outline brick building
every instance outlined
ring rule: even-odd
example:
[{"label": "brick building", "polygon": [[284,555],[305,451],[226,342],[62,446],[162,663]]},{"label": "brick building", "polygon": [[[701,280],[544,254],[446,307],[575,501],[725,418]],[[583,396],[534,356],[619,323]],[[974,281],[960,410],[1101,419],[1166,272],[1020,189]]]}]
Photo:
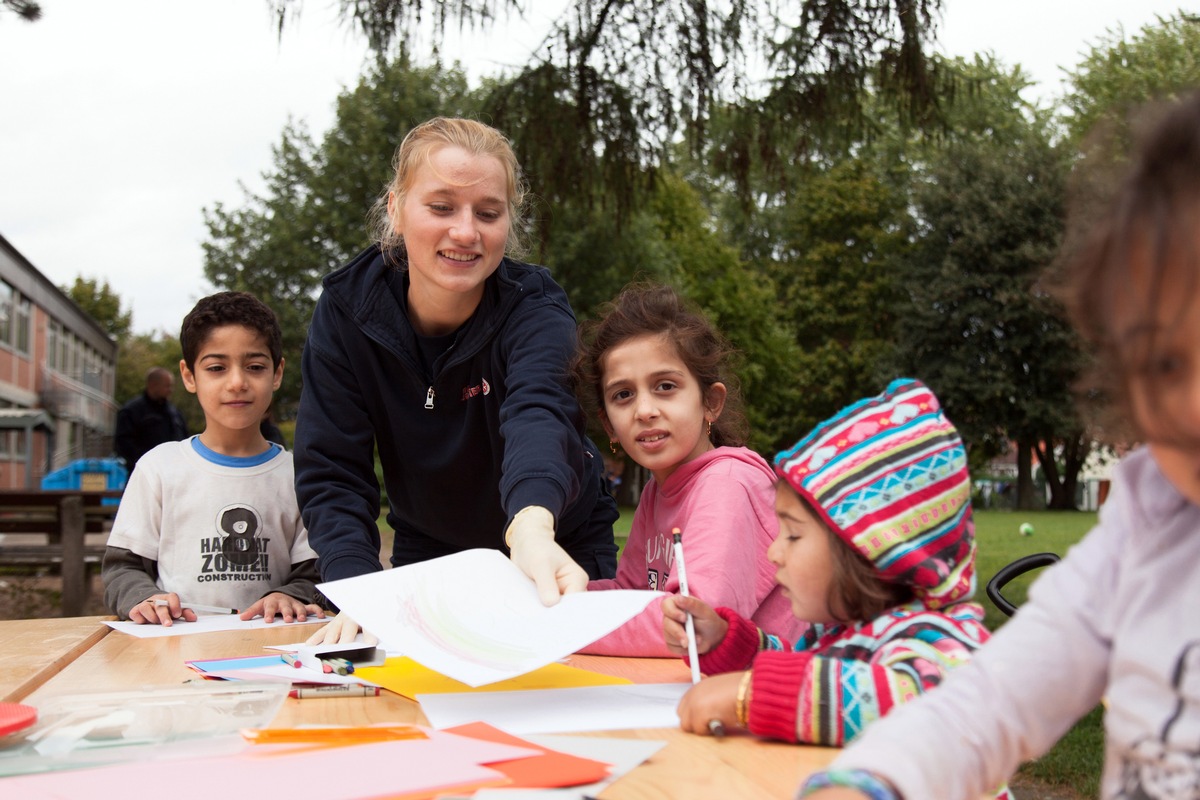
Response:
[{"label": "brick building", "polygon": [[114,399],[117,346],[100,325],[32,265],[16,248],[0,235],[0,489],[37,488],[42,476],[79,458],[97,458],[111,455],[116,406]]}]

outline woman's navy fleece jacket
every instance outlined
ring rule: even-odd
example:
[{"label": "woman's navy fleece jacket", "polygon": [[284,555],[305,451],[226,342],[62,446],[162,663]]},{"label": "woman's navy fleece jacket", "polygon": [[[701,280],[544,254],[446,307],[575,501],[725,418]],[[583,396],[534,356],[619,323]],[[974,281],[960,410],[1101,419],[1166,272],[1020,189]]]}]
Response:
[{"label": "woman's navy fleece jacket", "polygon": [[506,551],[502,535],[512,515],[527,505],[543,505],[556,516],[556,541],[594,578],[614,576],[617,561],[611,526],[618,510],[603,486],[601,456],[584,431],[584,418],[566,375],[576,342],[576,322],[565,293],[544,268],[505,258],[486,283],[481,303],[450,348],[426,369],[403,301],[408,278],[372,247],[324,280],[302,357],[303,389],[295,435],[296,493],[324,581],[330,581],[380,570],[379,485],[373,463],[377,444],[390,508],[387,520],[396,532],[391,562],[394,567],[481,546]]}]

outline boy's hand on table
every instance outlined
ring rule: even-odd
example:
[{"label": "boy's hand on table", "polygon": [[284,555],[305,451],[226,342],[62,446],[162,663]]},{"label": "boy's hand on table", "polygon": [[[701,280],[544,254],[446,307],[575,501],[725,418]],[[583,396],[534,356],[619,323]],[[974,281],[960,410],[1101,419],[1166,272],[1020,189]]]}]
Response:
[{"label": "boy's hand on table", "polygon": [[704,678],[685,693],[677,709],[681,729],[693,733],[704,735],[712,735],[709,725],[711,720],[720,720],[725,730],[730,731],[741,727],[737,718],[737,695],[740,683],[746,673],[740,672],[731,672]]},{"label": "boy's hand on table", "polygon": [[539,506],[527,506],[516,515],[506,531],[506,542],[510,548],[510,560],[534,581],[541,602],[546,606],[556,605],[562,594],[587,590],[588,575],[554,539],[555,534],[553,514],[549,510]]},{"label": "boy's hand on table", "polygon": [[257,601],[238,615],[241,620],[249,620],[261,615],[266,623],[272,623],[277,614],[286,623],[297,621],[305,621],[309,615],[324,619],[325,613],[317,604],[305,604],[301,601],[282,592],[272,592]]},{"label": "boy's hand on table", "polygon": [[698,598],[679,595],[665,597],[662,603],[664,641],[670,651],[681,656],[688,654],[688,646],[685,626],[688,612],[692,615],[698,654],[707,653],[722,642],[728,630],[728,623],[707,604]]},{"label": "boy's hand on table", "polygon": [[[357,623],[343,612],[337,615],[330,623],[322,627],[306,640],[305,644],[312,645],[353,643],[356,639],[360,629]],[[378,638],[362,630],[364,644],[373,645],[378,644]]]},{"label": "boy's hand on table", "polygon": [[[198,618],[193,610],[182,607],[178,593],[160,593],[149,597],[131,608],[129,614],[129,621],[139,624],[160,624],[169,628],[177,619],[193,623]],[[166,605],[155,605],[158,600],[165,601]]]}]

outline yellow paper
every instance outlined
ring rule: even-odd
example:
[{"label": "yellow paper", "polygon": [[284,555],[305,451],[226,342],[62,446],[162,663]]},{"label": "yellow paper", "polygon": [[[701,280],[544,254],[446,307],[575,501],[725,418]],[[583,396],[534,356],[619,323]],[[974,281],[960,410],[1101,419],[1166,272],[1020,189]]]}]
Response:
[{"label": "yellow paper", "polygon": [[355,676],[414,700],[417,694],[512,691],[625,684],[632,684],[630,680],[581,669],[558,663],[553,663],[517,677],[477,687],[472,687],[427,668],[407,657],[389,657],[383,666],[355,668]]}]

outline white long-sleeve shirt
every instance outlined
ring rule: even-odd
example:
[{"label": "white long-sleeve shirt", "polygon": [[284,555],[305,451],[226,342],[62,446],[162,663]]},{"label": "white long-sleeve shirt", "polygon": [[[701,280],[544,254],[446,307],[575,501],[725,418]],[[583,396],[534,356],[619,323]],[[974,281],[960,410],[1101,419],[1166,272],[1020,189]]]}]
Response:
[{"label": "white long-sleeve shirt", "polygon": [[1101,797],[1162,800],[1200,797],[1200,511],[1169,484],[1146,449],[1138,449],[1119,466],[1110,499],[1102,509],[1098,526],[1032,585],[1027,603],[976,655],[972,663],[953,673],[940,688],[875,724],[839,756],[832,768],[866,769],[889,780],[904,798],[976,798],[1007,779],[1021,763],[1045,753],[1082,715],[1106,698],[1106,742]]}]

